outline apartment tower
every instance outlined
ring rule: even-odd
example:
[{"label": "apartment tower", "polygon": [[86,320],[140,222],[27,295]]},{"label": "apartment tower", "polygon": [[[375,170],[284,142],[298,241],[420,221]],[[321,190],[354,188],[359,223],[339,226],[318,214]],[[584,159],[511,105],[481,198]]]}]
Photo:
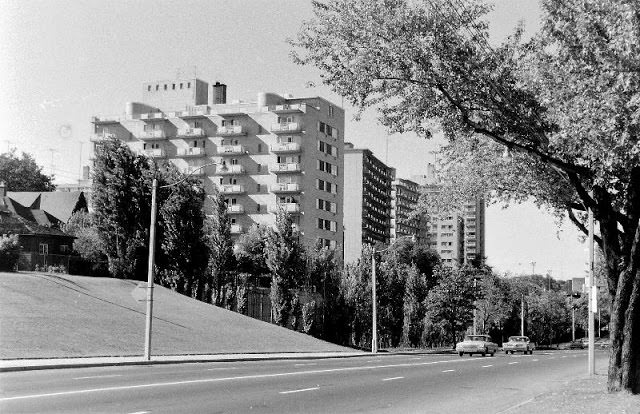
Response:
[{"label": "apartment tower", "polygon": [[420,192],[420,185],[412,180],[398,178],[393,181],[391,189],[391,213],[390,236],[392,243],[397,240],[402,238],[409,237],[413,239],[417,242],[427,242],[427,223],[422,217],[413,215],[417,207]]}]

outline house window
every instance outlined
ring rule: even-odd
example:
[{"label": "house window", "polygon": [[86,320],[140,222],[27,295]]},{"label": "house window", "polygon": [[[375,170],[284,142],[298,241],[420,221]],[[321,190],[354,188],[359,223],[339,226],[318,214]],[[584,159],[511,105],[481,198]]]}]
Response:
[{"label": "house window", "polygon": [[68,245],[60,245],[60,252],[62,253],[66,253],[70,251],[68,250],[70,250]]},{"label": "house window", "polygon": [[47,243],[40,243],[39,246],[39,254],[42,255],[48,255],[48,251],[49,251]]},{"label": "house window", "polygon": [[261,190],[261,184],[257,184],[257,192],[259,193]]},{"label": "house window", "polygon": [[258,153],[261,153],[262,151],[262,144],[258,144]]},{"label": "house window", "polygon": [[187,84],[187,88],[190,88],[191,84],[189,81]]}]

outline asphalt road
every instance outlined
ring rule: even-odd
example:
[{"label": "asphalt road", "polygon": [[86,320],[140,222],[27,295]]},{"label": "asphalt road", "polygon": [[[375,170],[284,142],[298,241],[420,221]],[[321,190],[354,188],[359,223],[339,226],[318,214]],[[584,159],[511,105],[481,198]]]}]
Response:
[{"label": "asphalt road", "polygon": [[[559,384],[587,373],[587,350],[538,352],[531,355],[506,355],[499,353],[495,357],[411,354],[332,359],[238,362],[87,368],[0,373],[0,413],[224,413],[456,413],[494,413],[517,412],[517,407],[541,393],[551,391]],[[605,353],[598,351],[595,358],[606,358]]]}]

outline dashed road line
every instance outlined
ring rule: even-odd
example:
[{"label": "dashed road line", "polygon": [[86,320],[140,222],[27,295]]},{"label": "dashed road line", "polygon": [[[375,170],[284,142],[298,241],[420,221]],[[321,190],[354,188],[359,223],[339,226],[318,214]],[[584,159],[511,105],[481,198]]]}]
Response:
[{"label": "dashed road line", "polygon": [[486,368],[494,366],[492,365],[484,365],[486,366],[482,366],[482,368]]},{"label": "dashed road line", "polygon": [[441,372],[445,373],[449,372],[453,372],[456,371],[452,369],[450,370],[444,370]]},{"label": "dashed road line", "polygon": [[537,362],[540,360],[536,359],[532,359],[532,362]]},{"label": "dashed road line", "polygon": [[310,387],[312,388],[299,389],[295,390],[283,391],[279,392],[279,394],[289,394],[303,392],[311,391],[319,389],[319,387]]},{"label": "dashed road line", "polygon": [[100,375],[92,376],[76,377],[72,379],[74,380],[93,379],[97,379],[97,378],[101,379],[104,378],[110,378],[123,376],[120,374],[114,374],[112,375]]},{"label": "dashed road line", "polygon": [[510,362],[507,364],[511,365],[513,364],[517,364],[520,362]]},{"label": "dashed road line", "polygon": [[396,377],[394,377],[386,378],[382,379],[382,381],[390,381],[399,379],[403,379],[406,377],[400,376]]},{"label": "dashed road line", "polygon": [[148,414],[152,412],[150,411],[136,411],[138,412],[127,413],[130,414]]}]

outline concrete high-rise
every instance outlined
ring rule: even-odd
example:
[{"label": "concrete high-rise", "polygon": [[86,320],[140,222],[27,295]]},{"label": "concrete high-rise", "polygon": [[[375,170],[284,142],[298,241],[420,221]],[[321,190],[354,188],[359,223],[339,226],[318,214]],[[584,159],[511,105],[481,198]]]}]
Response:
[{"label": "concrete high-rise", "polygon": [[341,251],[343,232],[342,212],[344,183],[344,110],[321,97],[298,98],[270,93],[259,93],[255,101],[226,103],[227,86],[218,82],[210,87],[207,82],[192,78],[143,83],[142,102],[127,103],[125,114],[113,117],[93,117],[95,144],[111,136],[123,141],[133,150],[155,159],[167,160],[186,173],[192,173],[202,179],[206,194],[222,193],[226,198],[234,236],[245,232],[254,224],[274,225],[275,213],[282,208],[293,215],[307,245],[321,244]]},{"label": "concrete high-rise", "polygon": [[395,177],[395,169],[389,167],[373,155],[370,150],[354,148],[353,144],[347,143],[344,150],[345,179],[344,200],[344,258],[345,264],[359,259],[364,245],[389,244],[391,236],[390,228],[391,224],[391,184]]},{"label": "concrete high-rise", "polygon": [[426,242],[428,230],[426,220],[420,216],[415,216],[414,214],[417,207],[420,193],[420,185],[412,180],[398,178],[392,182],[391,197],[392,201],[391,220],[391,242],[404,237],[410,237],[417,242]]}]

